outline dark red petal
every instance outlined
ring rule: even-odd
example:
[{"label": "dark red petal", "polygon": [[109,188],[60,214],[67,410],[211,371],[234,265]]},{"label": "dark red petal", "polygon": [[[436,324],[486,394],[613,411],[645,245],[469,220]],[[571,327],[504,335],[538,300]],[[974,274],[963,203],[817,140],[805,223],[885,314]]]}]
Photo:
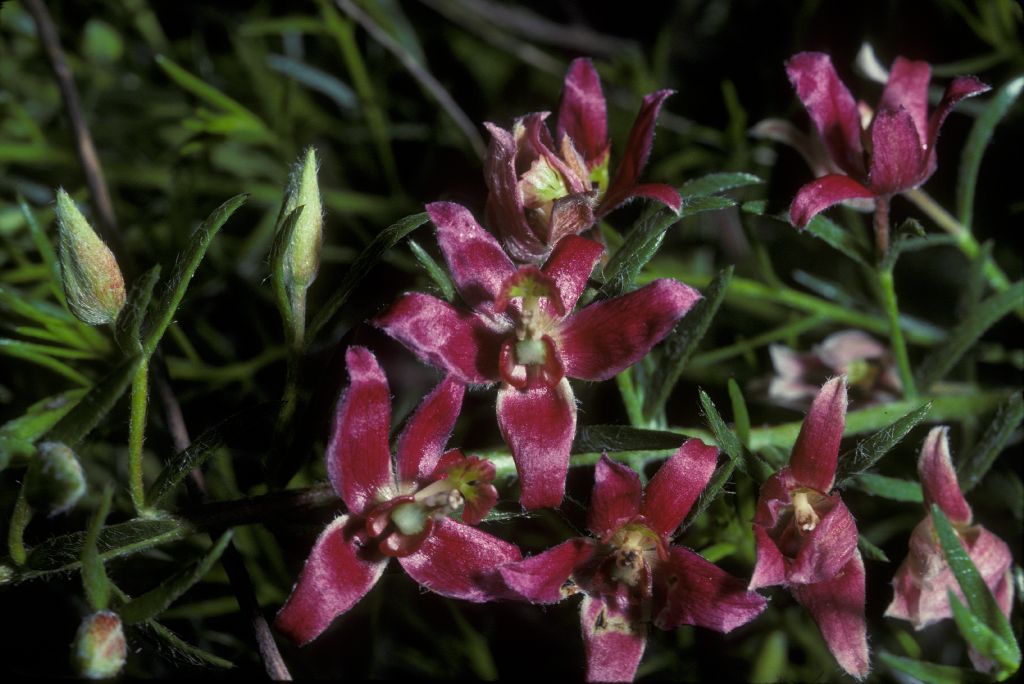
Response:
[{"label": "dark red petal", "polygon": [[594,225],[595,219],[593,210],[594,194],[590,192],[583,192],[564,196],[553,201],[547,239],[547,245],[553,246],[566,237],[579,234]]},{"label": "dark red petal", "polygon": [[[549,114],[548,112],[535,112],[520,118],[526,137],[526,141],[533,151],[544,158],[548,165],[562,176],[569,193],[582,193],[590,190],[590,183],[588,177],[579,175],[578,171],[585,171],[580,164],[561,158],[556,151],[545,121]],[[572,146],[570,141],[569,147],[579,163],[579,155]]]},{"label": "dark red petal", "polygon": [[634,518],[640,513],[643,492],[639,477],[635,471],[627,465],[613,461],[606,455],[602,455],[595,468],[594,478],[595,480],[588,512],[588,528],[596,535],[603,538]]},{"label": "dark red petal", "polygon": [[904,109],[879,111],[876,115],[871,129],[872,145],[871,166],[869,174],[869,187],[877,195],[893,194],[917,186],[926,179],[926,156],[922,141],[918,134],[910,114]]},{"label": "dark red petal", "polygon": [[408,422],[399,439],[396,454],[398,480],[403,483],[416,482],[422,483],[434,472],[460,412],[466,385],[449,375],[424,399]]},{"label": "dark red petal", "polygon": [[821,177],[801,187],[793,201],[790,208],[790,219],[794,226],[802,229],[819,213],[831,206],[846,200],[857,198],[870,198],[875,196],[873,192],[848,176],[834,174]]},{"label": "dark red petal", "polygon": [[379,490],[393,484],[388,436],[390,425],[390,398],[387,380],[373,354],[367,348],[351,347],[345,352],[350,384],[339,400],[334,417],[331,437],[325,456],[329,480],[352,513],[359,514],[371,503]]},{"label": "dark red petal", "polygon": [[572,312],[589,279],[595,265],[604,251],[604,247],[595,241],[576,236],[570,236],[560,241],[543,267],[543,272],[555,282],[561,297],[562,315]]},{"label": "dark red petal", "polygon": [[425,208],[436,226],[438,243],[444,255],[454,282],[464,300],[475,309],[489,312],[493,300],[499,295],[502,284],[516,269],[495,238],[481,227],[466,208],[454,203],[436,201]]},{"label": "dark red petal", "polygon": [[510,593],[501,580],[498,568],[502,565],[520,560],[521,554],[516,546],[473,527],[448,519],[437,521],[433,532],[415,553],[398,559],[408,574],[423,587],[444,596],[476,602],[482,602],[509,597]]},{"label": "dark red petal", "polygon": [[761,486],[754,519],[755,523],[770,529],[774,528],[779,520],[780,515],[792,504],[790,491],[798,486],[793,477],[790,468],[784,467],[768,478]]},{"label": "dark red petal", "polygon": [[959,101],[965,98],[970,97],[989,91],[991,88],[973,76],[957,77],[947,86],[942,99],[937,107],[933,112],[929,121],[927,136],[922,140],[927,142],[928,163],[926,174],[930,176],[935,171],[936,159],[935,149],[940,130],[945,119]]},{"label": "dark red petal", "polygon": [[484,384],[496,381],[499,377],[497,364],[501,342],[509,332],[492,328],[481,316],[456,309],[446,302],[422,293],[408,293],[399,298],[385,314],[372,322],[415,353],[423,362],[440,368],[466,383]]},{"label": "dark red petal", "polygon": [[632,682],[646,645],[646,629],[643,623],[634,621],[599,599],[586,595],[581,604],[581,628],[587,662],[586,681],[591,682]]},{"label": "dark red petal", "polygon": [[598,73],[589,59],[579,58],[572,62],[566,74],[556,128],[556,139],[560,141],[563,135],[568,135],[587,162],[591,164],[602,156],[608,148],[606,113],[606,105]]},{"label": "dark red petal", "polygon": [[846,376],[839,376],[829,381],[823,386],[814,400],[804,421],[792,452],[789,465],[793,478],[799,485],[825,493],[830,492],[834,480],[839,448],[844,428],[847,403]]},{"label": "dark red petal", "polygon": [[880,110],[896,110],[902,107],[910,114],[921,141],[927,140],[928,132],[928,86],[931,76],[931,70],[929,64],[923,61],[914,61],[898,56],[894,62],[878,108]]},{"label": "dark red petal", "polygon": [[593,554],[594,544],[591,540],[584,538],[571,539],[541,553],[501,567],[500,572],[505,583],[517,596],[533,603],[549,604],[557,602],[568,596],[576,590],[575,584],[567,582],[575,571],[589,560]]},{"label": "dark red petal", "polygon": [[671,279],[659,279],[640,289],[617,298],[596,302],[578,311],[562,323],[556,337],[567,376],[593,381],[606,380],[637,362],[668,334],[679,320],[702,297],[695,289]]},{"label": "dark red petal", "polygon": [[664,535],[669,535],[679,526],[708,482],[714,470],[718,454],[717,448],[704,444],[700,439],[690,439],[683,444],[671,458],[664,463],[646,487],[642,508],[642,512],[650,528]]},{"label": "dark red petal", "polygon": [[858,532],[855,521],[838,494],[831,496],[833,501],[832,508],[822,516],[814,530],[807,533],[793,563],[787,573],[787,581],[792,584],[811,584],[831,579],[846,565],[852,555],[857,553]]},{"label": "dark red petal", "polygon": [[786,580],[785,560],[777,546],[764,527],[756,523],[753,527],[755,536],[757,560],[749,585],[750,590],[770,586],[785,584]]},{"label": "dark red petal", "polygon": [[970,524],[972,517],[971,508],[963,497],[951,459],[948,441],[948,427],[934,427],[929,433],[922,448],[918,465],[918,472],[923,489],[926,508],[930,508],[932,503],[937,503],[953,524],[964,525]]},{"label": "dark red petal", "polygon": [[669,561],[659,569],[657,579],[660,590],[665,592],[665,603],[655,617],[655,625],[662,629],[672,630],[684,625],[692,625],[726,633],[752,620],[763,611],[767,603],[766,599],[755,592],[747,590],[746,583],[721,569],[690,550],[679,546],[671,546]]},{"label": "dark red petal", "polygon": [[612,210],[627,200],[633,193],[643,169],[647,163],[653,143],[655,121],[665,99],[675,92],[671,90],[662,90],[646,95],[632,127],[622,159],[602,201],[600,214],[602,215]]},{"label": "dark red petal", "polygon": [[517,262],[539,262],[547,253],[547,246],[538,236],[525,218],[524,209],[518,187],[518,174],[516,168],[517,146],[512,133],[489,123],[485,123],[492,136],[485,162],[485,179],[489,191],[485,210],[488,226],[497,232],[509,253]]},{"label": "dark red petal", "polygon": [[335,520],[320,534],[288,599],[277,615],[274,625],[302,646],[322,633],[337,616],[347,611],[366,595],[380,577],[387,564],[387,560],[366,560],[361,557],[360,547],[356,539],[356,531],[362,526],[360,521],[353,521],[346,515]]},{"label": "dark red petal", "polygon": [[618,203],[614,205],[606,198],[600,204],[596,213],[597,218],[603,217],[617,207],[635,198],[644,198],[653,200],[663,204],[678,213],[682,204],[681,197],[676,189],[666,184],[653,183],[635,185],[628,189],[625,195],[612,199]]},{"label": "dark red petal", "polygon": [[555,280],[535,266],[529,265],[521,267],[507,278],[502,284],[493,304],[493,310],[498,313],[504,313],[514,299],[522,299],[527,295],[546,299],[552,303],[558,316],[563,316],[565,312],[561,307],[562,298],[558,290],[558,285]]},{"label": "dark red petal", "polygon": [[804,52],[796,55],[787,62],[786,69],[790,81],[815,124],[829,154],[837,165],[847,173],[861,177],[865,174],[860,119],[855,100],[839,78],[827,53]]},{"label": "dark red petal", "polygon": [[849,561],[841,573],[832,579],[824,582],[806,585],[794,585],[792,589],[793,595],[808,611],[817,624],[830,650],[842,668],[852,676],[862,680],[867,674],[870,667],[866,635],[865,608],[865,582],[864,567],[860,554],[856,553]]},{"label": "dark red petal", "polygon": [[568,381],[563,378],[558,385],[550,388],[538,387],[522,391],[504,384],[499,391],[497,399],[497,414],[500,429],[512,452],[521,483],[521,504],[528,509],[559,506],[563,497],[571,445],[575,434],[576,418],[575,398]]}]

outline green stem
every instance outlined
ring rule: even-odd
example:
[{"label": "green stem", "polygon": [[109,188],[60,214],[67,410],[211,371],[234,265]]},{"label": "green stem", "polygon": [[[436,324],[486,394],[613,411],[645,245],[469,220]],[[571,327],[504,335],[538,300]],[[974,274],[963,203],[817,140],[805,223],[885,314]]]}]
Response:
[{"label": "green stem", "polygon": [[713,365],[727,359],[759,348],[769,343],[779,340],[797,336],[821,325],[827,320],[825,316],[817,314],[773,329],[749,339],[743,340],[719,349],[694,356],[689,363],[687,368],[692,369]]},{"label": "green stem", "polygon": [[9,527],[8,542],[9,555],[14,562],[19,565],[24,565],[27,559],[27,554],[23,540],[24,531],[31,520],[33,512],[27,501],[24,482],[19,490],[14,509],[12,513]]},{"label": "green stem", "polygon": [[133,377],[131,395],[128,449],[129,469],[129,491],[136,514],[142,515],[145,505],[145,492],[142,463],[148,401],[148,374],[149,364],[148,359],[143,359]]},{"label": "green stem", "polygon": [[891,270],[881,270],[878,275],[882,305],[888,317],[890,326],[889,331],[890,343],[894,354],[903,388],[904,397],[908,399],[916,399],[918,394],[908,355],[907,349],[899,319],[899,313],[894,284],[893,274]]},{"label": "green stem", "polygon": [[616,375],[616,381],[631,424],[635,427],[646,427],[646,422],[643,416],[642,406],[643,404],[642,398],[638,397],[633,381],[632,372],[632,368],[628,368]]}]

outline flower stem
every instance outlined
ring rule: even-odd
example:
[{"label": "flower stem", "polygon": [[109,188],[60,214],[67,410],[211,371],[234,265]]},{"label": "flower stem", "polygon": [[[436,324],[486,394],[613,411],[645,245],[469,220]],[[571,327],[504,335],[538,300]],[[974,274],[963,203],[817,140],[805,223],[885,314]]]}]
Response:
[{"label": "flower stem", "polygon": [[141,515],[145,506],[145,498],[142,461],[148,400],[149,363],[147,359],[142,359],[132,381],[130,408],[128,449],[129,471],[129,492],[136,514]]},{"label": "flower stem", "polygon": [[878,260],[881,261],[888,252],[890,241],[890,201],[888,196],[876,198],[876,206],[874,214],[874,222],[876,253]]},{"label": "flower stem", "polygon": [[884,269],[877,274],[881,293],[882,305],[888,317],[890,342],[894,354],[903,388],[904,397],[908,399],[916,399],[918,394],[911,368],[907,349],[899,319],[899,313],[894,284],[892,270]]}]

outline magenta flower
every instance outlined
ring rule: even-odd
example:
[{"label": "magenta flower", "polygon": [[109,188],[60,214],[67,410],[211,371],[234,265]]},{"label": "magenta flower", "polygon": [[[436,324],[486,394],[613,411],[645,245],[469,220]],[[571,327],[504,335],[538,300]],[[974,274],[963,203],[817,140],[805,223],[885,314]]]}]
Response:
[{"label": "magenta flower", "polygon": [[[480,522],[496,501],[498,495],[492,484],[495,470],[490,461],[464,456],[456,450],[441,454],[460,411],[465,386],[447,378],[424,399],[400,436],[393,473],[388,438],[390,423],[390,401],[387,381],[372,352],[355,346],[346,355],[351,384],[338,403],[326,457],[329,480],[350,511],[334,520],[320,535],[287,602],[276,616],[276,626],[300,644],[308,643],[324,631],[334,618],[350,609],[375,585],[391,557],[396,557],[407,573],[420,585],[442,595],[481,603],[507,595],[495,567],[521,558],[517,547],[469,526]],[[461,511],[462,523],[449,517]]]},{"label": "magenta flower", "polygon": [[840,442],[844,428],[847,398],[845,377],[837,377],[824,385],[815,399],[803,424],[791,455],[790,464],[768,479],[762,486],[753,525],[757,547],[757,562],[750,584],[751,589],[775,585],[787,587],[815,620],[830,650],[844,670],[858,678],[866,677],[869,667],[865,617],[865,579],[862,558],[857,548],[858,534],[855,521],[838,493],[828,494],[833,487]]},{"label": "magenta flower", "polygon": [[817,394],[822,384],[830,377],[846,375],[852,404],[864,406],[894,401],[902,392],[902,386],[890,352],[886,347],[865,333],[857,330],[848,330],[832,334],[808,352],[802,353],[782,345],[771,345],[769,349],[775,375],[771,380],[768,389],[769,399],[781,405],[806,408]]},{"label": "magenta flower", "polygon": [[471,311],[460,309],[424,293],[406,293],[375,323],[414,352],[423,361],[443,369],[465,383],[482,384],[502,381],[497,400],[498,425],[513,454],[521,482],[521,503],[527,508],[557,506],[562,500],[570,450],[576,423],[575,397],[566,377],[595,381],[608,379],[641,359],[701,297],[694,289],[670,279],[658,280],[632,293],[573,310],[604,248],[592,241],[573,235],[560,242],[542,268],[514,266],[495,239],[478,225],[468,210],[457,204],[440,202],[427,205],[443,253],[460,294]]},{"label": "magenta flower", "polygon": [[502,239],[509,253],[519,262],[539,263],[545,260],[553,247],[565,236],[578,234],[592,226],[597,220],[633,197],[646,197],[659,201],[677,212],[682,204],[678,192],[666,184],[639,184],[639,176],[647,162],[653,142],[654,124],[663,101],[674,91],[662,90],[646,96],[631,131],[623,159],[609,183],[610,145],[607,134],[606,105],[598,74],[588,59],[573,60],[566,75],[554,141],[545,123],[548,112],[533,113],[517,119],[511,132],[487,122],[492,138],[485,164],[485,177],[489,190],[486,212],[488,224]]},{"label": "magenta flower", "polygon": [[[948,442],[948,427],[936,427],[929,432],[921,451],[918,470],[924,492],[926,510],[930,510],[931,504],[937,504],[950,520],[967,552],[995,597],[1000,608],[1008,618],[1011,610],[1013,587],[1010,571],[1012,555],[1006,543],[980,525],[972,525],[972,512],[961,492],[951,460]],[[947,590],[952,589],[962,602],[967,602],[946,560],[935,530],[932,517],[929,513],[915,528],[910,539],[910,553],[899,568],[893,581],[894,599],[885,612],[886,616],[907,620],[918,630],[952,616]],[[971,649],[971,659],[979,670],[989,670],[990,663]]]},{"label": "magenta flower", "polygon": [[684,625],[694,625],[725,633],[745,624],[762,612],[767,602],[760,594],[747,590],[742,580],[735,578],[687,548],[672,544],[670,537],[683,520],[713,474],[718,450],[691,438],[663,465],[644,490],[635,471],[604,456],[597,464],[587,526],[595,537],[574,538],[535,556],[503,566],[500,571],[508,587],[530,602],[551,604],[582,592],[581,621],[589,681],[632,681],[645,647],[647,622],[669,631]]},{"label": "magenta flower", "polygon": [[959,77],[948,86],[942,100],[929,119],[927,92],[931,74],[928,63],[897,57],[874,116],[862,102],[860,108],[838,76],[827,54],[805,51],[791,58],[786,66],[789,79],[817,128],[831,161],[842,172],[825,175],[803,186],[792,203],[789,215],[796,226],[802,228],[817,214],[836,203],[855,198],[875,198],[877,221],[879,211],[885,211],[886,239],[888,226],[888,203],[892,195],[922,185],[936,170],[935,145],[943,122],[956,103],[965,98],[987,91],[989,87],[973,77]]}]

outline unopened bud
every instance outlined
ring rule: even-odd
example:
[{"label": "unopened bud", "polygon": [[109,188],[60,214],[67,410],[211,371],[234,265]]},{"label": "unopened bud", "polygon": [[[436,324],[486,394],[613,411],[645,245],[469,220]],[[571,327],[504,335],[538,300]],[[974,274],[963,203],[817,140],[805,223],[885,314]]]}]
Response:
[{"label": "unopened bud", "polygon": [[77,318],[90,325],[100,325],[114,322],[125,303],[125,289],[122,275],[114,255],[90,225],[69,195],[62,188],[57,191],[56,213],[58,221],[60,240],[59,256],[64,289],[69,307]]},{"label": "unopened bud", "polygon": [[26,497],[30,505],[39,510],[48,511],[51,516],[65,512],[73,507],[86,491],[86,483],[83,469],[73,451],[61,442],[45,442],[38,445],[36,454],[31,461],[25,478]]},{"label": "unopened bud", "polygon": [[116,613],[109,611],[101,611],[85,618],[78,629],[72,651],[73,665],[80,676],[91,679],[106,679],[117,675],[125,664],[127,648],[121,620]]},{"label": "unopened bud", "polygon": [[286,193],[285,202],[281,215],[282,222],[294,211],[301,207],[301,212],[297,217],[288,242],[284,247],[284,273],[286,286],[292,291],[308,289],[316,277],[318,270],[322,240],[323,211],[317,177],[318,163],[315,148],[309,147],[293,168]]}]

